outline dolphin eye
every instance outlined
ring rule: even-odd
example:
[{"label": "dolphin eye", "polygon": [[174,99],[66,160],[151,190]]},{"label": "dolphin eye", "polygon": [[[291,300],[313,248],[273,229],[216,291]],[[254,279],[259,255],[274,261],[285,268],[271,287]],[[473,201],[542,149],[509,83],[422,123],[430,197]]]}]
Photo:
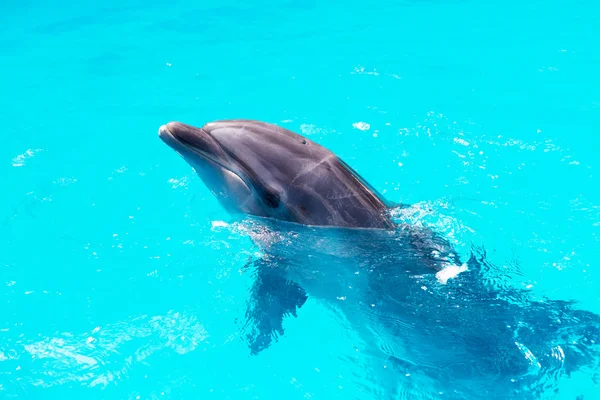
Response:
[{"label": "dolphin eye", "polygon": [[301,139],[301,141],[299,141],[303,144],[306,144],[307,143],[306,139]]},{"label": "dolphin eye", "polygon": [[275,194],[271,192],[266,192],[264,195],[264,203],[271,208],[278,208],[280,203],[280,201],[279,197]]}]

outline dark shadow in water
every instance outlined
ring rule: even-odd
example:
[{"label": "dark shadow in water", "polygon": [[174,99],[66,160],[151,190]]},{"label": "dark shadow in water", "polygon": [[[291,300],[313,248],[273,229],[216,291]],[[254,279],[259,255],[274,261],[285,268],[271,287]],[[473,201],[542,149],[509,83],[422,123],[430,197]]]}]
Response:
[{"label": "dark shadow in water", "polygon": [[[484,249],[475,249],[467,262],[462,264],[449,243],[429,230],[405,227],[394,232],[317,228],[261,221],[251,225],[250,234],[266,256],[249,264],[255,279],[250,294],[244,330],[252,354],[258,354],[284,333],[283,322],[287,315],[302,317],[299,310],[309,296],[343,312],[355,331],[363,337],[369,348],[365,349],[374,359],[385,360],[393,367],[379,377],[389,389],[409,398],[422,397],[424,389],[414,382],[420,382],[434,393],[444,392],[444,398],[533,398],[557,390],[557,379],[578,370],[593,374],[599,363],[600,317],[590,312],[576,309],[573,302],[534,298],[527,290],[491,286],[485,276],[495,268],[488,262]],[[447,267],[459,270],[468,267],[445,283],[437,272]],[[400,378],[409,373],[416,392],[410,394]]]}]

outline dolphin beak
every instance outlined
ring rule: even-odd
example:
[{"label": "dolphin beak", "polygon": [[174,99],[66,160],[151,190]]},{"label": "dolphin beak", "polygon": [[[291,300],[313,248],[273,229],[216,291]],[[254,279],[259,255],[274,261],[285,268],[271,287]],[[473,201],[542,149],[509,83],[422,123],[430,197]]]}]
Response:
[{"label": "dolphin beak", "polygon": [[158,130],[158,135],[161,140],[165,143],[171,147],[178,149],[182,146],[175,133],[177,130],[177,123],[171,122],[167,124],[161,125]]},{"label": "dolphin beak", "polygon": [[161,125],[158,130],[158,134],[160,138],[164,140],[168,138],[169,137],[173,137],[173,135],[170,131],[169,129],[169,125],[173,123],[169,123],[167,124]]},{"label": "dolphin beak", "polygon": [[219,144],[213,137],[202,129],[176,122],[169,122],[158,129],[159,138],[166,144],[178,152],[184,152],[188,154],[195,153],[195,157],[200,156],[209,158],[214,162],[223,164],[227,158]]}]

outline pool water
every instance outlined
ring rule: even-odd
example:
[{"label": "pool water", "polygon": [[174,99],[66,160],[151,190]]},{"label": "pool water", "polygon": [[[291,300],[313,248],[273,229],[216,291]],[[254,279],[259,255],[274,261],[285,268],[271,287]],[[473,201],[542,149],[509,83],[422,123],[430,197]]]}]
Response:
[{"label": "pool water", "polygon": [[[361,338],[333,308],[310,296],[296,317],[284,320],[285,334],[258,356],[251,356],[239,330],[253,277],[243,269],[257,250],[185,162],[157,138],[158,126],[174,119],[196,125],[220,118],[248,118],[269,121],[303,134],[333,150],[390,200],[414,205],[411,221],[432,227],[453,243],[464,259],[473,247],[486,249],[496,286],[526,289],[534,299],[577,301],[576,308],[599,314],[600,185],[597,178],[600,117],[600,52],[600,8],[594,1],[385,1],[381,2],[292,0],[283,2],[182,1],[27,2],[8,0],[0,4],[0,113],[2,120],[0,223],[0,398],[63,398],[368,399],[388,396],[376,377],[384,366],[361,354]],[[591,399],[600,396],[598,360],[588,360],[593,365],[568,375],[557,375],[540,398]],[[410,376],[400,376],[403,398],[451,398],[452,392],[433,393],[410,384]]]}]

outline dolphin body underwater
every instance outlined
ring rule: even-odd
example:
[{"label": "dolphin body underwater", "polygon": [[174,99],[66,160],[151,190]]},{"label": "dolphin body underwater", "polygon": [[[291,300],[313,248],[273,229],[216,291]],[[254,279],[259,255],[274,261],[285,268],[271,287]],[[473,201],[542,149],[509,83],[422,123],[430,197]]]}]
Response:
[{"label": "dolphin body underwater", "polygon": [[[259,354],[282,334],[284,317],[296,315],[310,295],[343,314],[351,328],[364,340],[367,353],[386,367],[384,388],[405,394],[412,390],[422,398],[535,398],[556,394],[559,379],[576,371],[587,372],[596,383],[599,379],[600,316],[587,311],[575,309],[570,301],[535,300],[527,290],[494,287],[486,275],[494,266],[485,258],[485,251],[474,249],[468,261],[463,264],[449,242],[430,229],[395,221],[392,211],[409,207],[389,203],[355,171],[332,152],[307,138],[273,124],[249,120],[224,120],[209,123],[200,128],[177,122],[171,122],[159,128],[159,137],[187,161],[227,211],[250,219],[252,238],[265,255],[252,263],[254,275],[244,327],[251,354]],[[450,280],[440,279],[446,271],[462,272]]]}]

